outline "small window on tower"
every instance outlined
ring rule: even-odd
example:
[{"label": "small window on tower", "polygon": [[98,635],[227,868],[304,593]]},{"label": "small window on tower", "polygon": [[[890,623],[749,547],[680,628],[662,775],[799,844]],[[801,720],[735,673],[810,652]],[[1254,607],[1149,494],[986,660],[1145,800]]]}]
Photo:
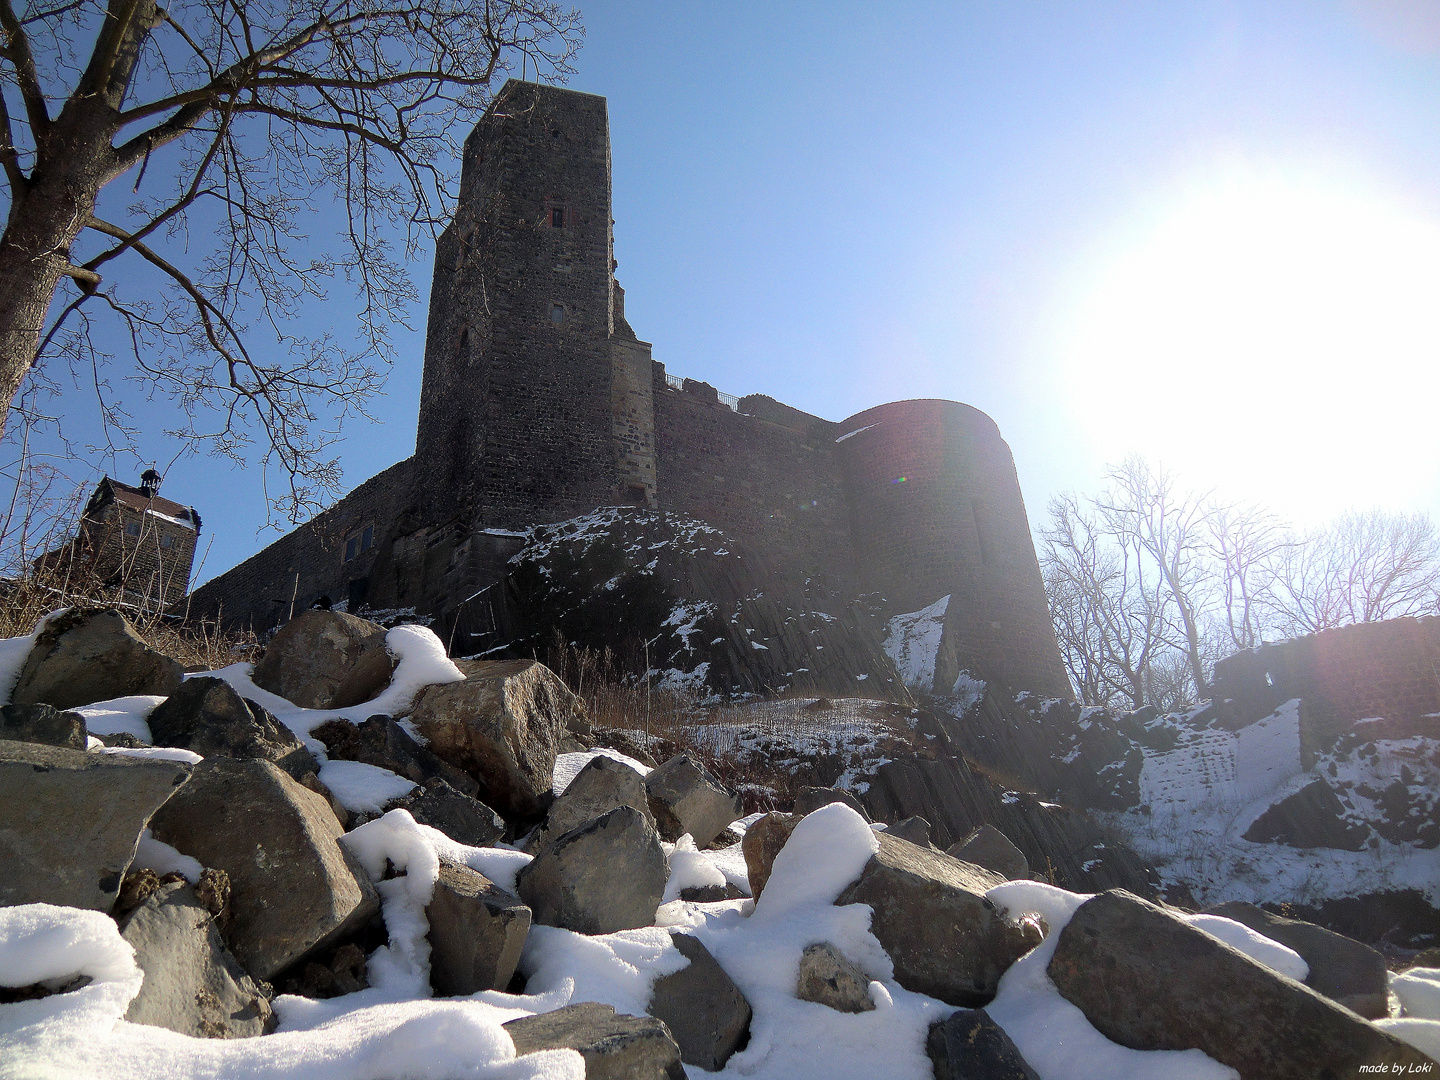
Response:
[{"label": "small window on tower", "polygon": [[125,534],[130,537],[138,537],[141,533],[141,525],[137,522],[128,522],[125,526]]},{"label": "small window on tower", "polygon": [[361,535],[360,549],[362,552],[371,549],[374,545],[374,530],[373,526],[366,526]]},{"label": "small window on tower", "polygon": [[551,209],[551,225],[555,228],[563,228],[565,225],[565,213],[564,208],[556,207]]},{"label": "small window on tower", "polygon": [[345,549],[344,561],[348,562],[355,558],[358,551],[359,536],[348,538]]},{"label": "small window on tower", "polygon": [[550,311],[550,320],[553,324],[558,325],[562,324],[565,319],[565,310],[563,305],[557,302],[551,304]]}]

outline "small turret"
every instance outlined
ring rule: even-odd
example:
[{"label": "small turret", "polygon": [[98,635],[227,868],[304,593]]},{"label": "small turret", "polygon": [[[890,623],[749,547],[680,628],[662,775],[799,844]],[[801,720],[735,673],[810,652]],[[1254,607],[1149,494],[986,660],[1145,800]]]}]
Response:
[{"label": "small turret", "polygon": [[154,499],[157,495],[163,478],[154,468],[146,470],[140,477],[140,492],[147,498]]}]

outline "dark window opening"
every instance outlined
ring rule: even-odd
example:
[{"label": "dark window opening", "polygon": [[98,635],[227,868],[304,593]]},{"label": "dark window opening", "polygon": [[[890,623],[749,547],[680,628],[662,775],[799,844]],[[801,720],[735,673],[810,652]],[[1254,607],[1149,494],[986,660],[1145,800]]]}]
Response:
[{"label": "dark window opening", "polygon": [[374,530],[373,526],[366,526],[362,533],[361,538],[360,549],[362,552],[371,549],[374,545]]},{"label": "dark window opening", "polygon": [[551,209],[551,226],[555,228],[563,228],[565,224],[565,212],[563,208],[557,207]]},{"label": "dark window opening", "polygon": [[646,490],[643,485],[635,484],[627,485],[626,494],[629,503],[636,506],[643,506],[647,504]]},{"label": "dark window opening", "polygon": [[138,537],[141,533],[141,525],[137,522],[130,522],[125,525],[125,535],[132,537]]},{"label": "dark window opening", "polygon": [[344,561],[348,562],[354,559],[358,552],[359,536],[353,536],[347,540],[345,550]]},{"label": "dark window opening", "polygon": [[562,324],[565,319],[565,310],[563,305],[559,303],[552,303],[550,309],[550,320],[553,324],[558,325]]},{"label": "dark window opening", "polygon": [[368,592],[368,578],[352,579],[348,584],[347,597],[347,610],[352,613],[356,612],[366,599]]}]

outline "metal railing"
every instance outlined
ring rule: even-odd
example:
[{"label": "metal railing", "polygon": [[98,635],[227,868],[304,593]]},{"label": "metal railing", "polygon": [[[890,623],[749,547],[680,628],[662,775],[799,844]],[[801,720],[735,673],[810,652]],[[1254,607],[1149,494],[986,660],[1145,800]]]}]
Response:
[{"label": "metal railing", "polygon": [[[665,377],[668,387],[684,393],[686,381],[698,384],[698,380],[688,380],[683,377],[667,372]],[[719,402],[738,413],[740,400],[738,396],[716,390],[716,395]]]}]

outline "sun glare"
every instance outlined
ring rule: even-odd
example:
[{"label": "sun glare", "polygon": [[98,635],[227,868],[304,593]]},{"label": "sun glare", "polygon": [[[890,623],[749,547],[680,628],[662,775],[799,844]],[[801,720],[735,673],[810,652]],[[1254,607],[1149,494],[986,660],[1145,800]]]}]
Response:
[{"label": "sun glare", "polygon": [[1434,495],[1440,471],[1436,415],[1440,392],[1440,223],[1391,200],[1313,181],[1235,174],[1187,193],[1130,230],[1122,243],[1087,274],[1057,346],[1066,393],[1097,453],[1112,461],[1133,449],[1166,463],[1193,484],[1261,501],[1301,520],[1312,520],[1354,505],[1411,506]]}]

